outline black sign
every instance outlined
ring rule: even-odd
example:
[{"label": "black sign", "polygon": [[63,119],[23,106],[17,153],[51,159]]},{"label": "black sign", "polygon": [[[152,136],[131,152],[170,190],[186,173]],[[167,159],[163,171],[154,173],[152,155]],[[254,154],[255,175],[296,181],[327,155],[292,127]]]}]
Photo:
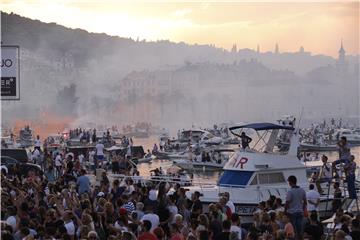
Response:
[{"label": "black sign", "polygon": [[1,77],[1,96],[16,96],[16,78],[14,77]]}]

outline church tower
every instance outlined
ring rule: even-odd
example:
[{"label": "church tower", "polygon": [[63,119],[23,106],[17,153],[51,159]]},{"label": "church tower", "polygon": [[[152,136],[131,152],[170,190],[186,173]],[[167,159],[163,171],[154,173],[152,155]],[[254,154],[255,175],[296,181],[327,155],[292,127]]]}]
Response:
[{"label": "church tower", "polygon": [[232,53],[236,53],[237,51],[237,45],[235,44],[233,44],[231,51]]},{"label": "church tower", "polygon": [[277,42],[275,46],[275,52],[274,50],[275,54],[279,54],[279,47]]},{"label": "church tower", "polygon": [[337,63],[337,67],[339,72],[343,73],[347,72],[347,63],[345,58],[346,56],[346,51],[345,51],[343,46],[343,42],[341,40],[341,46],[338,52],[339,53]]},{"label": "church tower", "polygon": [[345,53],[346,53],[343,47],[343,43],[341,40],[341,46],[338,52],[339,53],[338,62],[339,63],[345,63]]}]

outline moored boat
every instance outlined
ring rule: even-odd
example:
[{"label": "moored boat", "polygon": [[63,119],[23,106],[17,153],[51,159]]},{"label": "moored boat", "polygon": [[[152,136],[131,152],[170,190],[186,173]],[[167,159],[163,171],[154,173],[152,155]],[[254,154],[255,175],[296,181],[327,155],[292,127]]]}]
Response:
[{"label": "moored boat", "polygon": [[[298,135],[293,126],[280,125],[269,123],[255,123],[231,127],[230,129],[233,134],[235,130],[250,132],[255,131],[258,138],[254,146],[250,148],[242,149],[237,150],[223,168],[223,173],[218,182],[215,186],[195,186],[189,188],[188,196],[197,191],[202,194],[201,201],[206,204],[218,201],[220,193],[230,192],[230,198],[235,205],[237,211],[242,217],[244,223],[248,223],[252,222],[253,215],[259,202],[268,200],[270,196],[274,196],[285,201],[286,194],[289,189],[286,179],[292,175],[296,176],[298,181],[298,185],[306,189],[309,184],[307,177],[306,166],[297,157],[297,150],[299,143]],[[277,148],[275,143],[279,134],[284,131],[291,132],[290,147],[288,152],[284,152]],[[322,198],[319,207],[321,216],[325,215],[332,199],[332,194]],[[261,142],[263,146],[256,146]]]}]

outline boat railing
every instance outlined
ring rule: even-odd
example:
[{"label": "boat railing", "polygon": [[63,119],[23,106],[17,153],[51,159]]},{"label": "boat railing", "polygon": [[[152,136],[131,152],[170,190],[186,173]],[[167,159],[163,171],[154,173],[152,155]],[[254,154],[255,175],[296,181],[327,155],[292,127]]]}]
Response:
[{"label": "boat railing", "polygon": [[181,177],[168,175],[154,176],[136,176],[120,174],[111,174],[110,176],[114,178],[121,179],[131,179],[135,181],[146,182],[150,182],[150,181],[154,182],[158,182],[177,183],[183,183],[190,184],[192,183],[192,179],[189,179],[185,177]]}]

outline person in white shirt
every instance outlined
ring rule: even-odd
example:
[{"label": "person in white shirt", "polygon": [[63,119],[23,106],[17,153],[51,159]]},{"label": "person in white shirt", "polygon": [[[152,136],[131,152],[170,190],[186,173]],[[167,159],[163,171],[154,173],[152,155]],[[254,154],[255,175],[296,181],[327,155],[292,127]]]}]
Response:
[{"label": "person in white shirt", "polygon": [[62,164],[63,164],[62,155],[59,153],[57,153],[55,160],[56,173],[57,177],[56,175],[57,179],[61,174]]},{"label": "person in white shirt", "polygon": [[95,166],[95,170],[98,166],[98,162],[100,167],[102,164],[103,159],[104,161],[104,154],[103,149],[104,151],[104,145],[100,141],[96,144],[95,148],[96,150],[96,154],[94,159],[95,161],[94,160]]},{"label": "person in white shirt", "polygon": [[78,157],[80,165],[82,166],[85,158],[83,154],[81,153]]},{"label": "person in white shirt", "polygon": [[6,220],[6,223],[12,227],[14,233],[15,232],[16,232],[17,223],[16,214],[17,216],[16,209],[14,206],[8,206],[7,208],[7,212],[9,216]]},{"label": "person in white shirt", "polygon": [[197,155],[196,156],[196,162],[202,162],[202,154],[201,153]]},{"label": "person in white shirt", "polygon": [[328,157],[325,155],[323,155],[321,159],[323,163],[323,164],[321,167],[319,176],[317,180],[316,181],[316,185],[319,193],[322,194],[323,192],[322,188],[321,187],[321,183],[328,182],[328,183],[331,181],[332,177],[332,166],[326,161],[328,161]]},{"label": "person in white shirt", "polygon": [[70,236],[72,239],[74,235],[75,237],[75,225],[71,218],[72,216],[72,212],[70,211],[66,211],[64,214],[63,218],[64,222],[64,225],[67,231],[67,234],[70,235]]},{"label": "person in white shirt", "polygon": [[39,162],[40,158],[40,152],[38,148],[35,148],[33,152],[32,153],[32,161],[36,164]]},{"label": "person in white shirt", "polygon": [[308,213],[309,212],[314,211],[318,211],[318,206],[320,202],[320,194],[313,188],[315,188],[314,184],[310,184],[309,186],[309,190],[306,194],[306,198],[308,203],[307,206]]},{"label": "person in white shirt", "polygon": [[35,149],[36,147],[40,152],[41,148],[41,142],[40,137],[38,134],[37,137],[35,141],[34,140],[35,145]]},{"label": "person in white shirt", "polygon": [[150,221],[152,226],[150,231],[152,232],[155,228],[159,226],[160,222],[159,220],[159,216],[158,215],[153,213],[153,207],[151,204],[146,207],[146,214],[141,218],[141,222],[145,220],[146,220]]},{"label": "person in white shirt", "polygon": [[233,213],[231,217],[231,225],[230,230],[231,234],[233,232],[237,233],[237,239],[240,240],[245,240],[245,230],[240,227],[240,217],[237,213]]},{"label": "person in white shirt", "polygon": [[171,215],[171,223],[175,223],[175,215],[178,214],[178,208],[175,203],[175,197],[173,195],[169,195],[170,203],[169,201],[168,209]]},{"label": "person in white shirt", "polygon": [[129,145],[127,149],[127,151],[126,155],[131,158],[132,156],[131,146]]}]

